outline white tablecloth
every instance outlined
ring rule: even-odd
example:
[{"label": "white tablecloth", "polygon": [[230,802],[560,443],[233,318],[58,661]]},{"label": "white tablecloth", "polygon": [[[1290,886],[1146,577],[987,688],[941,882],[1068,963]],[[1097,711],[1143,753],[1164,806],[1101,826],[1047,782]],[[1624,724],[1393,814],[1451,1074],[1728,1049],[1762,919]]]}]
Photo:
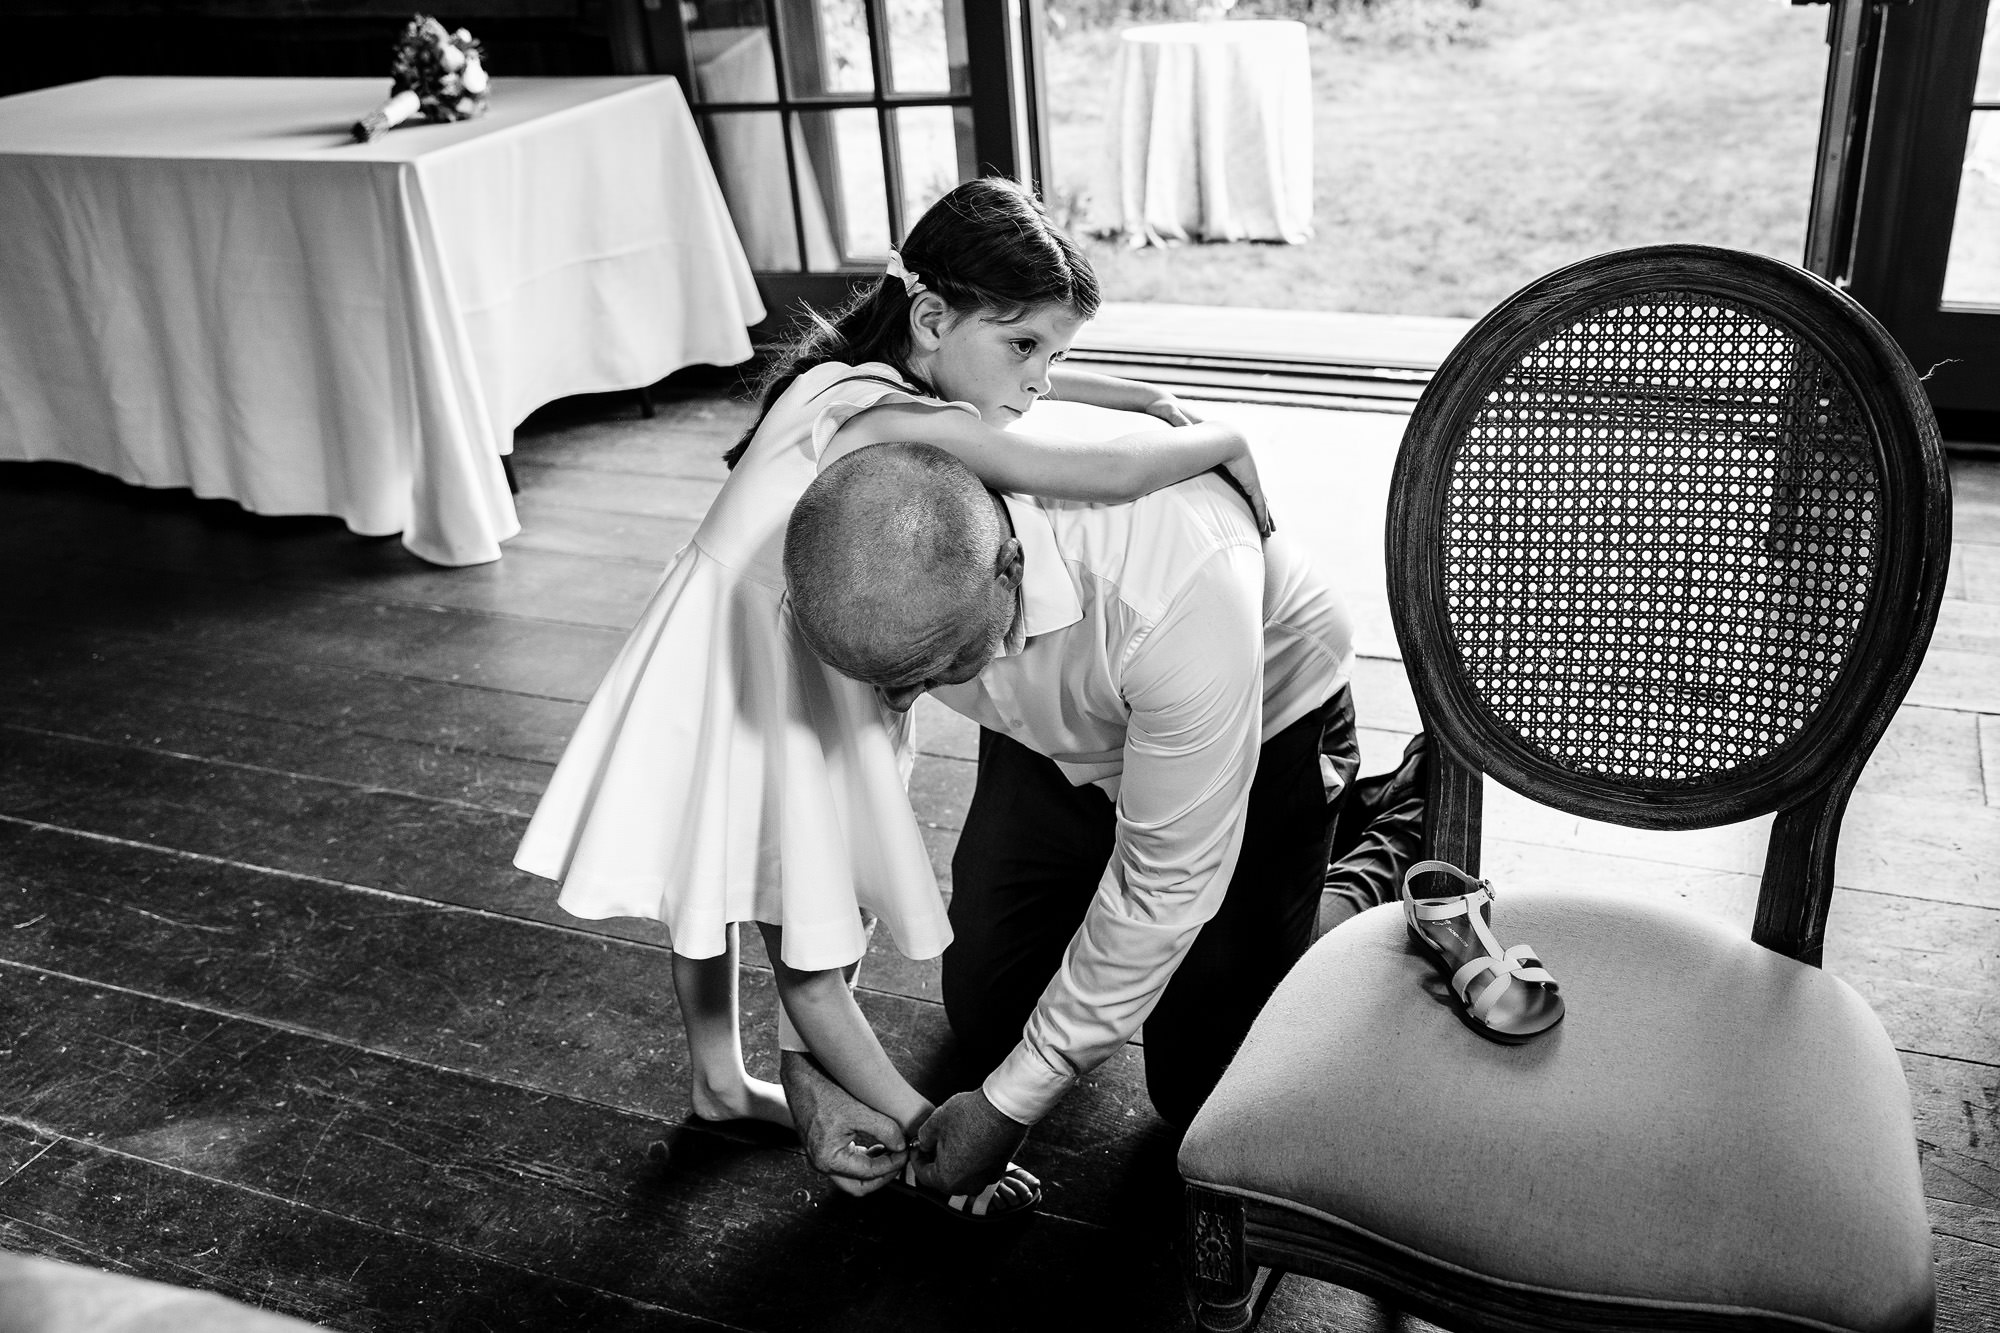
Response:
[{"label": "white tablecloth", "polygon": [[1302,23],[1282,20],[1239,20],[1151,25],[1123,31],[1116,85],[1115,154],[1123,229],[1137,243],[1243,240],[1306,241],[1313,235],[1312,98],[1306,31]]},{"label": "white tablecloth", "polygon": [[397,534],[422,558],[450,566],[496,560],[518,524],[499,460],[526,413],[557,396],[643,386],[688,363],[736,364],[752,352],[745,329],[765,313],[678,85],[670,78],[494,79],[489,116],[457,125],[405,125],[366,145],[350,142],[346,127],[386,96],[387,79],[103,79],[0,99],[0,458],[69,460],[144,486],[185,487],[268,514],[332,513],[362,534]]}]

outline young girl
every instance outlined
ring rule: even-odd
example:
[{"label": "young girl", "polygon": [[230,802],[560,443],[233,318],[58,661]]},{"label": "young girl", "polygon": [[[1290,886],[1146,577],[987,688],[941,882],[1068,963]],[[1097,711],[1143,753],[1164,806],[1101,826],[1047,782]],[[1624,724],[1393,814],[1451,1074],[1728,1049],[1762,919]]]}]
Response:
[{"label": "young girl", "polygon": [[[869,942],[865,913],[887,926],[899,951],[916,959],[938,956],[951,938],[942,901],[906,795],[913,750],[907,714],[889,711],[875,692],[823,666],[798,638],[783,598],[782,539],[792,506],[823,465],[851,449],[895,438],[945,447],[995,489],[1088,501],[1123,501],[1219,466],[1237,480],[1269,526],[1245,441],[1230,428],[1196,422],[1167,393],[1130,382],[1055,368],[1100,301],[1090,265],[1020,186],[979,179],[948,192],[915,224],[884,278],[830,319],[819,317],[767,380],[758,421],[725,457],[733,470],[688,546],[679,553],[589,705],[520,846],[515,864],[561,883],[560,906],[578,917],[645,916],[664,922],[672,942],[674,984],[687,1034],[695,1115],[792,1123],[781,1088],[746,1075],[738,1030],[738,922],[760,924],[779,988],[781,1045],[807,1052],[852,1095],[913,1131],[932,1108],[896,1071],[851,997],[852,974]],[[1150,413],[1168,423],[1103,443],[1062,442],[1008,427],[1045,395]],[[984,1215],[1033,1206],[1033,1178],[1016,1172],[958,1207]]]}]

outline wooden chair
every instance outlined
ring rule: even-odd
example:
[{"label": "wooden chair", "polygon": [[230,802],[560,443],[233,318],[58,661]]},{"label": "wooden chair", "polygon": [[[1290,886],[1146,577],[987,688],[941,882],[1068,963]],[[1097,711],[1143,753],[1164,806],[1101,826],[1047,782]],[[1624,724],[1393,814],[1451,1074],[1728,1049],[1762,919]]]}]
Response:
[{"label": "wooden chair", "polygon": [[1898,1056],[1873,1012],[1847,985],[1819,969],[1840,822],[1850,791],[1918,668],[1935,619],[1949,556],[1949,486],[1934,418],[1907,360],[1873,318],[1834,287],[1781,262],[1707,247],[1664,245],[1600,256],[1536,280],[1479,322],[1445,362],[1415,410],[1394,476],[1388,528],[1389,595],[1430,747],[1428,854],[1479,874],[1482,773],[1545,806],[1616,825],[1675,831],[1776,814],[1750,935],[1607,881],[1588,890],[1539,888],[1526,873],[1497,883],[1494,922],[1502,944],[1530,943],[1561,983],[1567,1018],[1526,1045],[1500,1046],[1469,1030],[1394,905],[1366,911],[1322,938],[1282,983],[1183,1141],[1189,1277],[1203,1328],[1245,1327],[1258,1266],[1325,1278],[1458,1330],[1673,1329],[1923,1330],[1933,1326],[1936,1284],[1907,1090]]}]

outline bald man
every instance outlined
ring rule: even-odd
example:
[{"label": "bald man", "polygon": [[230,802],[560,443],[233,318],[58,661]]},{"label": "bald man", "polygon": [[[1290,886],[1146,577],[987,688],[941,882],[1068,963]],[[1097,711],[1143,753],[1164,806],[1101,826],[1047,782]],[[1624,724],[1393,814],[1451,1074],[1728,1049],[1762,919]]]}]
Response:
[{"label": "bald man", "polygon": [[[988,1074],[979,1089],[950,1098],[921,1130],[925,1179],[953,1191],[995,1175],[1033,1123],[1144,1024],[1148,1092],[1163,1117],[1184,1126],[1217,1080],[1269,992],[1314,938],[1337,808],[1359,764],[1348,685],[1354,652],[1340,601],[1281,537],[1262,541],[1247,506],[1219,476],[1203,476],[1120,506],[1051,502],[991,494],[951,455],[922,444],[879,444],[831,463],[797,504],[786,535],[785,569],[796,622],[825,661],[905,710],[925,691],[982,725],[978,781],[953,863],[952,942],[943,959],[944,1001],[956,1038]],[[853,1129],[853,1107],[796,1058],[785,1076],[809,1146]],[[847,1172],[814,1151],[820,1169],[859,1179],[881,1166]]]}]

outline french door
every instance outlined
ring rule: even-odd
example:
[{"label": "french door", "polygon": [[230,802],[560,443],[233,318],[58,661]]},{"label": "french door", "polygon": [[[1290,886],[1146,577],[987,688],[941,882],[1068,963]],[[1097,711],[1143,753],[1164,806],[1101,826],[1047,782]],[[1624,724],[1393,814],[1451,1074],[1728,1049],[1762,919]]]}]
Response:
[{"label": "french door", "polygon": [[[1829,132],[1835,129],[1841,57],[1852,56],[1851,98],[1859,103],[1841,190],[1829,176],[1825,150],[1809,266],[1844,283],[1891,331],[1916,365],[1947,429],[1989,435],[2000,421],[2000,0],[1916,0],[1900,3],[1841,0],[1834,13],[1835,65],[1829,80]],[[1841,48],[1843,23],[1853,37],[1851,53]]]},{"label": "french door", "polygon": [[800,299],[822,307],[842,300],[858,277],[879,272],[889,250],[934,200],[961,180],[998,173],[1038,185],[1046,150],[1040,75],[1042,0],[639,0],[638,17],[653,71],[677,75],[688,97],[774,324]]}]

